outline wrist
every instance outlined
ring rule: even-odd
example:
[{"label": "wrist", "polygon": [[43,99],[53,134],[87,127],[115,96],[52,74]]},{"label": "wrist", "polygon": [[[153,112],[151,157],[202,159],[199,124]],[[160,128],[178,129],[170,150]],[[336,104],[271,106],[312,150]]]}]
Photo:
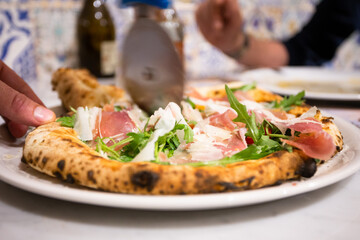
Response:
[{"label": "wrist", "polygon": [[232,58],[237,61],[239,61],[245,54],[248,50],[249,49],[250,41],[249,37],[246,33],[242,33],[242,38],[234,49],[229,51],[223,51],[226,55]]}]

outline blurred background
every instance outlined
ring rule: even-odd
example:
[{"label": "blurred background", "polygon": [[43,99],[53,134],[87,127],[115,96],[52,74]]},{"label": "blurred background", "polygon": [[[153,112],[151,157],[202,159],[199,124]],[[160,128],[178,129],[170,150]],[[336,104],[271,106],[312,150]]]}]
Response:
[{"label": "blurred background", "polygon": [[[31,85],[35,82],[42,85],[50,81],[52,73],[59,67],[78,67],[76,39],[76,21],[83,2],[82,0],[0,0],[0,55],[3,60]],[[311,16],[319,0],[253,0],[249,1],[239,0],[245,20],[245,31],[262,38],[286,39],[296,33]],[[184,49],[186,72],[188,78],[199,78],[216,77],[243,70],[243,68],[217,50],[205,41],[197,29],[193,14],[198,1],[177,0],[173,3],[184,26]],[[326,67],[349,70],[360,70],[360,33],[354,33],[340,48],[333,62],[326,63]],[[108,0],[107,5],[116,28],[116,39],[117,49],[121,55],[121,45],[134,15],[131,9],[120,9],[116,0]]]}]

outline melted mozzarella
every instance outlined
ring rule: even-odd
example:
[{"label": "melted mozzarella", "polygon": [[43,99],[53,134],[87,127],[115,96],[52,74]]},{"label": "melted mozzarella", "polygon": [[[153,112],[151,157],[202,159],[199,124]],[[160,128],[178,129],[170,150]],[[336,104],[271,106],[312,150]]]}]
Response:
[{"label": "melted mozzarella", "polygon": [[94,107],[89,109],[86,107],[80,107],[77,109],[75,121],[74,128],[78,135],[81,140],[86,141],[93,140],[93,131],[95,128],[96,121],[99,114],[101,114],[101,109],[97,107]]}]

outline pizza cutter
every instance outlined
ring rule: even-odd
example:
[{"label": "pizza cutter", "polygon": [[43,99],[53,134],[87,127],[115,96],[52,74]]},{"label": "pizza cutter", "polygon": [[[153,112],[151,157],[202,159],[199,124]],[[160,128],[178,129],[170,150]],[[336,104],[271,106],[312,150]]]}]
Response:
[{"label": "pizza cutter", "polygon": [[[170,102],[180,103],[183,97],[184,83],[184,71],[182,63],[170,38],[163,28],[152,18],[156,6],[136,2],[138,3],[131,5],[135,7],[136,19],[130,29],[123,43],[122,56],[122,79],[126,88],[133,100],[137,105],[148,113],[152,113],[160,107],[164,107]],[[158,1],[144,1],[153,3]],[[133,1],[127,1],[128,4]]]}]

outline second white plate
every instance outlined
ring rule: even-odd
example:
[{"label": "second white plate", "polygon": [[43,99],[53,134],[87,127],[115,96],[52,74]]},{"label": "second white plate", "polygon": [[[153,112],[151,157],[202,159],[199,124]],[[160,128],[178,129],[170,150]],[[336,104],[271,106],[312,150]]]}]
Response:
[{"label": "second white plate", "polygon": [[306,98],[312,99],[346,101],[360,101],[360,71],[339,71],[330,69],[314,67],[284,67],[277,70],[266,68],[247,71],[240,75],[240,80],[247,82],[257,82],[259,87],[284,95],[295,94],[302,90],[306,90]]}]

